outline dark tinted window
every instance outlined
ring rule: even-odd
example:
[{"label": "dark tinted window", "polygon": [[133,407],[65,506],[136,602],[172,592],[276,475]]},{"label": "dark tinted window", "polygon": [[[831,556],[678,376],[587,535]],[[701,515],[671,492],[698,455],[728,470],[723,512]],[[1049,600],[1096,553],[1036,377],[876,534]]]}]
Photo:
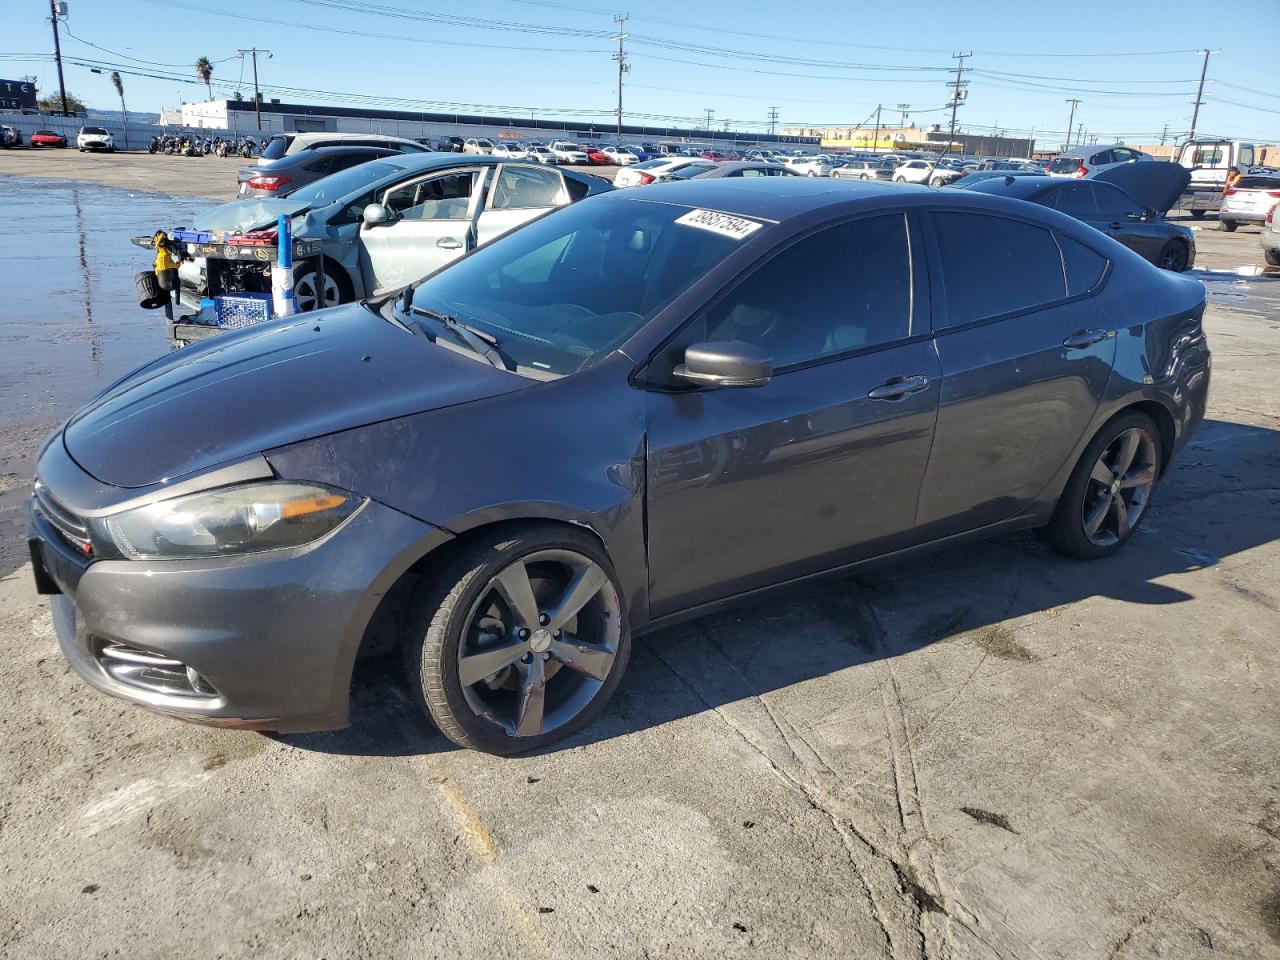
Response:
[{"label": "dark tinted window", "polygon": [[309,164],[304,168],[309,172],[315,173],[323,175],[334,171],[334,164],[335,158],[331,156],[326,156]]},{"label": "dark tinted window", "polygon": [[1091,156],[1088,161],[1090,165],[1102,165],[1114,162],[1114,157],[1112,151],[1102,151]]},{"label": "dark tinted window", "polygon": [[1280,190],[1280,177],[1256,176],[1246,176],[1241,178],[1235,185],[1236,189],[1247,189]]},{"label": "dark tinted window", "polygon": [[1101,279],[1107,264],[1106,259],[1084,245],[1062,234],[1057,234],[1066,270],[1069,295],[1074,296],[1086,292],[1094,287]]},{"label": "dark tinted window", "polygon": [[1122,219],[1132,212],[1136,213],[1140,212],[1136,203],[1117,187],[1105,183],[1095,182],[1092,186],[1097,202],[1100,213],[1103,218]]},{"label": "dark tinted window", "polygon": [[935,212],[931,215],[940,255],[940,266],[946,290],[946,314],[942,325],[949,327],[993,316],[1028,309],[1061,299],[1066,295],[1061,254],[1049,231],[1031,224],[980,214],[952,212]]},{"label": "dark tinted window", "polygon": [[1060,156],[1052,161],[1049,166],[1049,172],[1056,174],[1067,174],[1074,173],[1080,164],[1080,158],[1072,156]]},{"label": "dark tinted window", "polygon": [[89,135],[107,135],[107,129],[100,127],[89,127],[87,126],[81,129],[83,133]]},{"label": "dark tinted window", "polygon": [[802,240],[761,266],[713,307],[707,318],[708,340],[741,340],[765,348],[779,367],[901,339],[910,335],[911,276],[905,217],[899,213],[845,223]]},{"label": "dark tinted window", "polygon": [[284,156],[292,137],[273,137],[267,146],[261,153],[262,158],[271,160],[278,159]]},{"label": "dark tinted window", "polygon": [[1062,186],[1055,191],[1051,202],[1045,205],[1053,205],[1060,211],[1076,218],[1083,219],[1094,217],[1099,211],[1092,185],[1086,182],[1074,182]]}]

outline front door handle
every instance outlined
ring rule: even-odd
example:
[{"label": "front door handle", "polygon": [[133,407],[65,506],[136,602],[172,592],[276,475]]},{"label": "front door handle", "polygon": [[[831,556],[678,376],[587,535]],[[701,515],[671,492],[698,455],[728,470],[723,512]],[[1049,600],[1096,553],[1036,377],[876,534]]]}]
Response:
[{"label": "front door handle", "polygon": [[867,397],[873,400],[897,400],[926,389],[929,385],[929,379],[921,374],[903,377],[895,377],[868,392]]},{"label": "front door handle", "polygon": [[450,237],[445,237],[437,240],[437,247],[452,250],[461,249],[464,245],[462,241],[458,239]]},{"label": "front door handle", "polygon": [[1100,329],[1079,330],[1063,340],[1063,346],[1070,349],[1081,349],[1089,347],[1106,339],[1111,335],[1111,331]]}]

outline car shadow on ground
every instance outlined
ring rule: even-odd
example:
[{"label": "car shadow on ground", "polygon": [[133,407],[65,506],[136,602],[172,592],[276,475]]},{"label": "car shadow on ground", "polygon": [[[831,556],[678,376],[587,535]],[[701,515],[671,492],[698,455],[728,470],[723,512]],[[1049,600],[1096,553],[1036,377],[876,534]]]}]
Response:
[{"label": "car shadow on ground", "polygon": [[[972,643],[989,657],[1024,662],[1036,659],[1006,622],[1041,611],[1056,616],[1066,605],[1097,596],[1139,605],[1181,604],[1194,599],[1177,576],[1208,567],[1280,537],[1280,431],[1208,420],[1179,458],[1134,540],[1116,556],[1092,563],[1071,560],[1053,552],[1033,533],[1011,535],[796,589],[730,612],[703,618],[637,639],[625,678],[606,712],[584,731],[546,750],[550,752],[627,735],[745,699],[942,643]],[[455,749],[423,717],[401,677],[398,656],[360,662],[353,681],[352,726],[340,731],[279,737],[283,742],[312,752],[375,756],[420,754]],[[1244,600],[1280,610],[1280,591],[1264,592],[1257,585],[1228,581]],[[1123,641],[1125,626],[1118,620],[1114,640]]]}]

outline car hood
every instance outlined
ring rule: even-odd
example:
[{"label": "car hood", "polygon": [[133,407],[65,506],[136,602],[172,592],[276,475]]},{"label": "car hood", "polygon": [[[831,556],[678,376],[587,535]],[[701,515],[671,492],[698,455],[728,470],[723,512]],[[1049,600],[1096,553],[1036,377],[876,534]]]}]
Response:
[{"label": "car hood", "polygon": [[368,424],[496,396],[525,388],[533,382],[408,333],[357,303],[217,336],[165,356],[107,389],[70,419],[62,435],[70,457],[100,482],[123,487],[147,487],[249,457],[272,448]]},{"label": "car hood", "polygon": [[239,232],[275,225],[280,215],[292,216],[307,211],[309,203],[283,198],[257,198],[234,201],[211,209],[200,215],[194,223],[194,229],[201,230]]},{"label": "car hood", "polygon": [[1141,206],[1155,211],[1163,217],[1174,206],[1190,181],[1190,171],[1178,163],[1155,161],[1129,163],[1106,170],[1096,175],[1093,179],[1113,184],[1121,189]]}]

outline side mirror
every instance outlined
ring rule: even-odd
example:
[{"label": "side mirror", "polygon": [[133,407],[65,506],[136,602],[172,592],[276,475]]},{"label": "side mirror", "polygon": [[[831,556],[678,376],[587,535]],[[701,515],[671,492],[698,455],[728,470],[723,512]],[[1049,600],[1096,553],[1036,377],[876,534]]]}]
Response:
[{"label": "side mirror", "polygon": [[773,366],[771,357],[759,347],[739,341],[701,342],[685,349],[685,362],[674,369],[673,375],[695,385],[711,388],[726,387],[755,387],[765,385],[772,378]]},{"label": "side mirror", "polygon": [[392,216],[390,212],[384,205],[377,203],[371,203],[364,207],[362,215],[363,221],[366,225],[372,226],[387,223],[392,220]]}]

